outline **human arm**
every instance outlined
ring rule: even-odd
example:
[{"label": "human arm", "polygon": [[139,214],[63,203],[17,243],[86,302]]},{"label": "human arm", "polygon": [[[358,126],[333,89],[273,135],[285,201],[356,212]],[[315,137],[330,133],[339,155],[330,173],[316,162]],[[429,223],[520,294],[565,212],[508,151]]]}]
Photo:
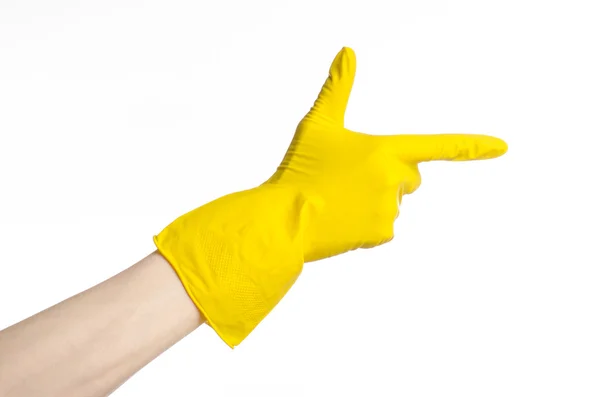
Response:
[{"label": "human arm", "polygon": [[0,332],[0,396],[105,396],[113,391],[140,369],[170,347],[202,324],[204,320],[186,293],[179,279],[167,261],[159,254],[154,252],[129,268],[107,280],[87,290],[18,323]]},{"label": "human arm", "polygon": [[[230,347],[238,346],[276,305],[297,279],[305,263],[319,260],[355,249],[375,247],[393,239],[393,227],[403,195],[412,193],[422,183],[417,164],[425,161],[440,160],[477,160],[498,157],[507,151],[506,143],[497,138],[480,135],[406,135],[380,136],[351,131],[344,126],[344,114],[354,79],[355,58],[352,50],[345,48],[335,57],[329,75],[312,109],[299,124],[289,149],[276,172],[260,186],[228,195],[206,204],[179,217],[154,238],[157,248],[172,266],[191,300],[206,321]],[[157,355],[174,340],[167,338],[156,344],[153,356],[131,363],[125,354],[114,358],[104,365],[123,361],[131,366],[130,374]],[[122,374],[113,378],[112,386],[125,379]],[[173,334],[190,332],[192,328],[183,327]],[[200,183],[201,178],[192,176],[189,183]],[[12,349],[12,356],[19,360],[18,350]],[[140,351],[133,349],[127,353],[134,356]],[[26,375],[32,372],[22,367]]]}]

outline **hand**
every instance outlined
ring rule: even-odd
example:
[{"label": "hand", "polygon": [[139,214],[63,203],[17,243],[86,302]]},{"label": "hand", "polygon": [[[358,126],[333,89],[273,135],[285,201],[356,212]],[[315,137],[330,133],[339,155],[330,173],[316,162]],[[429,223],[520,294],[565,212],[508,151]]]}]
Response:
[{"label": "hand", "polygon": [[208,323],[230,347],[236,346],[254,329],[287,292],[302,271],[304,262],[317,260],[361,247],[372,247],[391,240],[400,197],[415,190],[421,184],[417,164],[422,161],[442,159],[453,160],[470,160],[496,157],[506,152],[506,144],[497,138],[482,136],[456,135],[426,136],[401,135],[397,136],[374,136],[345,129],[343,119],[355,72],[355,60],[353,51],[345,47],[336,57],[330,69],[330,75],[312,109],[300,123],[287,153],[278,169],[270,179],[258,187],[224,196],[179,217],[154,238],[157,248],[173,267],[189,295]]},{"label": "hand", "polygon": [[352,131],[344,127],[344,115],[354,79],[356,66],[355,53],[347,46],[338,53],[331,66],[328,77],[313,107],[299,124],[294,137],[282,162],[275,174],[265,183],[299,188],[319,210],[308,222],[304,237],[304,261],[314,261],[359,248],[369,248],[388,242],[393,238],[393,226],[403,194],[411,194],[419,187],[421,180],[417,163],[435,160],[477,160],[498,157],[506,152],[508,146],[500,139],[483,135],[448,134],[442,135],[409,135],[377,136]]}]

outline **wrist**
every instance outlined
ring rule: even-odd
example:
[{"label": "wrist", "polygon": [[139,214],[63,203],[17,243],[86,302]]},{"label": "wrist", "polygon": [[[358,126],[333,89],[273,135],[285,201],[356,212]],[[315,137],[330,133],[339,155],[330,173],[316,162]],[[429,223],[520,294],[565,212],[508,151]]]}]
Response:
[{"label": "wrist", "polygon": [[171,264],[192,300],[209,324],[230,347],[239,344],[273,308],[291,287],[301,272],[304,261],[303,230],[305,226],[307,202],[305,195],[293,187],[269,184],[231,194],[220,198],[182,216],[164,229],[155,239],[158,250]]}]

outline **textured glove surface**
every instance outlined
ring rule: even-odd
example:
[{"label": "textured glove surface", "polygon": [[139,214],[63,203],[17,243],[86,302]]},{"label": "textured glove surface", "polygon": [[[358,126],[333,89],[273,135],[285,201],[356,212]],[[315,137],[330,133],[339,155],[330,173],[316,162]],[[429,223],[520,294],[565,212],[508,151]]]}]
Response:
[{"label": "textured glove surface", "polygon": [[187,292],[208,323],[231,348],[238,345],[274,307],[289,289],[300,273],[304,262],[302,232],[305,226],[304,220],[310,218],[305,212],[310,209],[303,195],[296,190],[276,185],[271,185],[234,193],[220,198],[179,217],[154,238],[158,250],[174,268]]}]

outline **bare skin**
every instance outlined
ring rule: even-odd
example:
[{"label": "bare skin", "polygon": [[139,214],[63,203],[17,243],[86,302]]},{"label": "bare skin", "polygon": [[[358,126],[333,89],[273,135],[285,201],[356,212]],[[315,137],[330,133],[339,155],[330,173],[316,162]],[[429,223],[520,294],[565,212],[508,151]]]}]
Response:
[{"label": "bare skin", "polygon": [[126,270],[91,288],[16,324],[0,332],[0,397],[17,396],[105,396],[111,393],[140,369],[202,324],[204,320],[185,291],[177,276],[167,261],[158,253],[154,252]]}]

